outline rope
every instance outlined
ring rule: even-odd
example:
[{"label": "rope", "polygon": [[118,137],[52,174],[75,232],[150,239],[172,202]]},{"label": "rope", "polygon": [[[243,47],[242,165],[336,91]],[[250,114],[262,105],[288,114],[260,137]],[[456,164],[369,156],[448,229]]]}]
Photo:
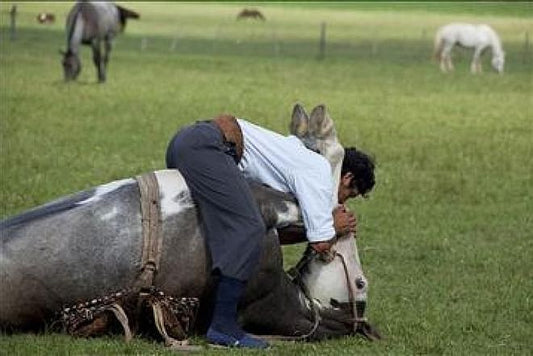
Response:
[{"label": "rope", "polygon": [[124,310],[119,304],[115,303],[110,306],[106,309],[112,311],[117,319],[121,324],[124,330],[125,334],[125,341],[128,342],[133,339],[133,335],[129,326],[128,322],[128,318]]}]

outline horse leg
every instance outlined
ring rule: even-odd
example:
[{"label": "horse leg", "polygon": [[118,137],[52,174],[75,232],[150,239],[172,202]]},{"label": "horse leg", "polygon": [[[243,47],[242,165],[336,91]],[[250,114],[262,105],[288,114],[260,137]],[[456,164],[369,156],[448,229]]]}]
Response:
[{"label": "horse leg", "polygon": [[448,54],[448,55],[446,59],[446,63],[447,71],[454,71],[454,66],[452,61],[451,54]]},{"label": "horse leg", "polygon": [[112,48],[112,43],[110,38],[106,38],[104,45],[105,47],[104,55],[103,60],[103,72],[104,82],[106,77],[106,72],[107,66]]},{"label": "horse leg", "polygon": [[101,44],[99,40],[94,40],[92,43],[93,57],[93,61],[98,73],[98,81],[101,83],[105,82],[105,69],[104,64],[102,60],[101,49]]},{"label": "horse leg", "polygon": [[474,53],[471,65],[471,72],[472,74],[481,73],[481,64],[480,57],[483,49],[481,48],[476,48],[474,52]]},{"label": "horse leg", "polygon": [[445,73],[446,71],[447,73],[446,63],[446,59],[444,54],[441,54],[440,57],[440,70]]},{"label": "horse leg", "polygon": [[471,63],[470,70],[472,74],[476,74],[477,70],[477,63],[475,57],[474,57]]},{"label": "horse leg", "polygon": [[441,71],[443,72],[447,72],[453,70],[453,65],[451,61],[451,51],[453,46],[451,46],[447,44],[448,45],[444,45],[441,56]]}]

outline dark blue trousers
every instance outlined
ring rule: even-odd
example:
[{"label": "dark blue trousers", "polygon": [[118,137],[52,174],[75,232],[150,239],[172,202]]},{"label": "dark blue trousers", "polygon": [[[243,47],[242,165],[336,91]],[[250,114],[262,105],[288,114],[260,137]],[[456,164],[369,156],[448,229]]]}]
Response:
[{"label": "dark blue trousers", "polygon": [[266,232],[263,221],[250,189],[242,173],[236,165],[231,147],[224,141],[222,133],[215,124],[208,122],[198,122],[180,130],[170,141],[166,154],[166,167],[178,169],[183,176],[189,188],[192,197],[198,207],[203,223],[207,244],[211,254],[213,270],[219,269],[222,275],[246,282],[258,263],[260,254],[260,244]]}]

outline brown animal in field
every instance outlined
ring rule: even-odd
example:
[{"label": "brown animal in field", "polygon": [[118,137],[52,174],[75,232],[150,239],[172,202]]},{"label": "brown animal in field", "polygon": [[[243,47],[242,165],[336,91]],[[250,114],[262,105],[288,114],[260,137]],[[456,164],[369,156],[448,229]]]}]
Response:
[{"label": "brown animal in field", "polygon": [[50,24],[55,22],[55,15],[51,13],[47,13],[43,12],[44,13],[39,13],[37,16],[37,21],[42,24]]},{"label": "brown animal in field", "polygon": [[238,14],[237,19],[237,20],[245,18],[261,19],[259,20],[265,21],[265,17],[264,16],[259,10],[255,9],[244,9]]}]

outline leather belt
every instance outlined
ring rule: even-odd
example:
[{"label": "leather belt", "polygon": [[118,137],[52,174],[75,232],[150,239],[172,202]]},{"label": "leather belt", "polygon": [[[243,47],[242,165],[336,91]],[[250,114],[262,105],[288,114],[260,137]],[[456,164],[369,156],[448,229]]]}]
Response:
[{"label": "leather belt", "polygon": [[242,157],[243,151],[243,137],[241,129],[235,117],[230,115],[221,115],[214,118],[212,121],[220,130],[224,138],[225,144],[229,144],[230,148],[234,145],[235,153],[235,160],[237,164]]}]

